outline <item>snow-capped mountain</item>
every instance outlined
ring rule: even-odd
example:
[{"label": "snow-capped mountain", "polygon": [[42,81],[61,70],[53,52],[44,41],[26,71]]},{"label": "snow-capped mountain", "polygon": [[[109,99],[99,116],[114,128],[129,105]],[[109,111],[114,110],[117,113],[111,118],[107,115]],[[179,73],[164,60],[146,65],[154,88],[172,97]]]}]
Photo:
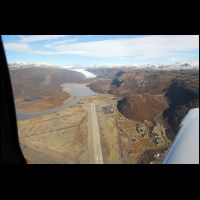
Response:
[{"label": "snow-capped mountain", "polygon": [[136,64],[131,67],[133,67],[141,69],[143,68],[148,69],[152,69],[157,70],[155,69],[164,70],[176,70],[193,69],[199,69],[199,63],[197,62],[192,61],[188,62],[179,62],[171,64]]},{"label": "snow-capped mountain", "polygon": [[197,62],[191,61],[189,62],[179,62],[171,64],[141,64],[125,65],[110,65],[104,66],[98,65],[92,66],[95,68],[100,68],[98,67],[105,68],[122,67],[129,67],[139,69],[144,69],[161,70],[180,70],[195,69],[199,69],[199,63]]},{"label": "snow-capped mountain", "polygon": [[36,67],[39,68],[50,68],[52,69],[57,68],[59,67],[51,64],[45,63],[40,62],[42,63],[29,63],[21,62],[17,62],[15,63],[9,63],[8,65],[11,70],[22,69],[28,68],[32,68]]},{"label": "snow-capped mountain", "polygon": [[10,64],[9,65],[10,69],[14,69],[27,68],[35,68],[33,67],[42,68],[52,68],[50,69],[57,68],[76,69],[95,68],[114,68],[119,67],[117,68],[126,67],[140,69],[146,68],[144,69],[161,70],[180,70],[195,69],[199,69],[199,64],[198,62],[190,61],[188,62],[179,62],[172,64],[142,64],[124,65],[119,64],[117,65],[75,65],[70,65],[60,66],[42,62],[40,63],[30,63],[18,62]]},{"label": "snow-capped mountain", "polygon": [[160,69],[171,70],[177,70],[192,69],[199,69],[199,63],[195,62],[177,62],[177,63],[165,65],[161,65],[157,67]]}]

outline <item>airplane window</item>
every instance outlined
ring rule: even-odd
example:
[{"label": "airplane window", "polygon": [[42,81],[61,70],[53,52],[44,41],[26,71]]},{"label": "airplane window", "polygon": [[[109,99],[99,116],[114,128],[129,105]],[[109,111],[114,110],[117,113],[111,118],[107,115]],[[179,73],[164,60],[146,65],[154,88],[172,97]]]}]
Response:
[{"label": "airplane window", "polygon": [[[170,36],[158,35],[154,36],[132,35],[3,35],[2,37],[8,64],[13,89],[17,118],[18,131],[21,149],[28,164],[162,164],[169,149],[172,145],[180,130],[184,118],[193,108],[199,108],[199,37],[195,35],[182,35]],[[197,109],[194,114],[196,117]]]}]

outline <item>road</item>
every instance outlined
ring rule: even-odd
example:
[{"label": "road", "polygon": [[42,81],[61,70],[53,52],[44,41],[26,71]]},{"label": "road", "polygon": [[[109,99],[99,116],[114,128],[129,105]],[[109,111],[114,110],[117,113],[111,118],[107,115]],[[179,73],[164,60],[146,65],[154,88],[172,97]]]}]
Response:
[{"label": "road", "polygon": [[95,104],[91,103],[89,106],[88,119],[88,139],[89,157],[89,161],[90,163],[99,164],[103,164],[103,159],[101,147],[100,136],[99,127],[96,112]]}]

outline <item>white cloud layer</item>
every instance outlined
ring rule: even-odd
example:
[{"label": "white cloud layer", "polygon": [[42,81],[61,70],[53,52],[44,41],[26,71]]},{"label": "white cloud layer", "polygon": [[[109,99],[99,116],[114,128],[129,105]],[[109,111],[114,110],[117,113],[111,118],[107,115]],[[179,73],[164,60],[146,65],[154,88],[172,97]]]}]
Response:
[{"label": "white cloud layer", "polygon": [[4,43],[4,45],[5,49],[14,51],[19,52],[28,52],[26,51],[30,52],[31,50],[31,49],[29,45],[24,43],[25,44],[21,43],[16,43],[12,42],[14,43]]},{"label": "white cloud layer", "polygon": [[66,37],[63,35],[32,35],[28,36],[21,36],[21,40],[19,41],[24,42],[34,42],[39,41],[50,40],[54,40],[59,38]]},{"label": "white cloud layer", "polygon": [[79,39],[73,38],[75,39],[68,39],[59,41],[49,44],[45,45],[46,48],[53,48],[58,45],[67,44],[74,42],[75,42]]},{"label": "white cloud layer", "polygon": [[46,36],[22,36],[21,42],[11,43],[5,43],[5,48],[10,50],[22,52],[27,52],[35,54],[52,55],[77,55],[93,57],[118,57],[124,59],[127,57],[132,57],[136,59],[142,59],[160,57],[166,56],[170,56],[174,57],[174,54],[197,50],[199,51],[199,35],[171,35],[163,36],[165,35],[146,36],[138,38],[113,39],[107,40],[98,41],[82,42],[75,42],[78,40],[74,39],[63,40],[52,43],[52,41],[46,45],[47,51],[42,51],[38,49],[34,50],[31,48],[31,44],[27,42],[46,40],[52,40],[60,38],[65,36],[60,36],[52,35]]},{"label": "white cloud layer", "polygon": [[53,46],[54,50],[63,54],[72,54],[97,57],[121,57],[132,56],[141,57],[139,56],[151,57],[160,56],[176,52],[180,52],[193,50],[199,48],[199,36],[147,36],[142,38],[116,39],[100,41],[78,43],[65,45],[66,44],[57,45]]}]

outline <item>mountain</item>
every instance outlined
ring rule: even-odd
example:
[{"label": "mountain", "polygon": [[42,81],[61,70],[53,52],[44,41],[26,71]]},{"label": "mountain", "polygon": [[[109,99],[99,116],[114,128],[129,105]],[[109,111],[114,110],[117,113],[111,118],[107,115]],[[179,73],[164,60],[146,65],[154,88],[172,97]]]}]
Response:
[{"label": "mountain", "polygon": [[159,69],[168,70],[182,70],[195,69],[199,69],[199,63],[195,62],[176,62],[178,63],[167,65],[159,65],[158,67]]},{"label": "mountain", "polygon": [[60,68],[55,66],[44,65],[32,64],[23,64],[19,63],[17,64],[13,64],[9,65],[11,80],[17,108],[27,110],[25,109],[32,110],[42,110],[56,106],[61,104],[65,100],[70,97],[68,93],[62,92],[60,85],[63,83],[73,83],[82,82],[86,79],[84,75],[78,72]]},{"label": "mountain", "polygon": [[[113,79],[109,80],[105,79],[88,85],[93,90],[102,93],[108,93],[113,94],[122,99],[118,101],[118,110],[126,117],[138,121],[143,122],[147,120],[154,124],[156,119],[159,122],[164,125],[166,129],[166,133],[169,139],[173,139],[178,131],[181,120],[190,109],[199,107],[199,68],[185,69],[188,64],[178,64],[178,66],[182,66],[182,70],[172,69],[175,66],[171,66],[171,70],[165,70],[157,68],[156,69],[148,68],[138,68],[96,69],[96,74],[103,77],[108,78],[108,76]],[[90,70],[95,74],[95,68]],[[103,90],[103,88],[107,88],[107,90]]]},{"label": "mountain", "polygon": [[118,69],[122,68],[143,69],[162,70],[174,70],[195,69],[199,69],[199,62],[191,61],[187,61],[185,62],[178,62],[170,64],[140,64],[124,65],[120,64],[112,65],[100,65],[102,64],[94,65],[67,65],[63,66],[55,65],[43,62],[35,63],[29,63],[21,62],[11,63],[10,62],[9,67],[13,69],[24,68],[32,68],[36,67],[41,68],[54,68],[73,69],[87,69],[87,71],[94,72],[97,70],[99,73],[101,70],[108,69]]},{"label": "mountain", "polygon": [[198,72],[197,75],[192,78],[191,80],[187,79],[182,79],[172,80],[171,84],[167,87],[165,94],[166,99],[167,98],[169,106],[168,107],[163,113],[163,117],[164,117],[167,124],[166,124],[168,128],[172,133],[172,137],[173,137],[173,133],[175,134],[178,132],[180,123],[186,115],[190,109],[199,107],[199,85]]},{"label": "mountain", "polygon": [[131,94],[124,97],[120,100],[118,102],[118,109],[128,118],[132,119],[136,121],[140,121],[142,122],[146,120],[151,121],[153,121],[156,117],[160,117],[160,113],[168,107],[167,103],[162,94],[158,95],[154,95],[147,93],[143,93],[145,94]]},{"label": "mountain", "polygon": [[199,69],[199,63],[194,61],[188,61],[186,62],[178,62],[170,64],[141,64],[123,65],[95,65],[91,67],[87,67],[87,70],[93,70],[93,71],[108,68],[128,68],[143,69],[160,70],[176,70]]},{"label": "mountain", "polygon": [[10,70],[22,69],[29,68],[36,68],[34,67],[39,68],[47,68],[52,69],[59,68],[59,66],[51,65],[53,64],[41,63],[29,63],[21,62],[18,62],[14,63],[9,63],[8,65]]}]

